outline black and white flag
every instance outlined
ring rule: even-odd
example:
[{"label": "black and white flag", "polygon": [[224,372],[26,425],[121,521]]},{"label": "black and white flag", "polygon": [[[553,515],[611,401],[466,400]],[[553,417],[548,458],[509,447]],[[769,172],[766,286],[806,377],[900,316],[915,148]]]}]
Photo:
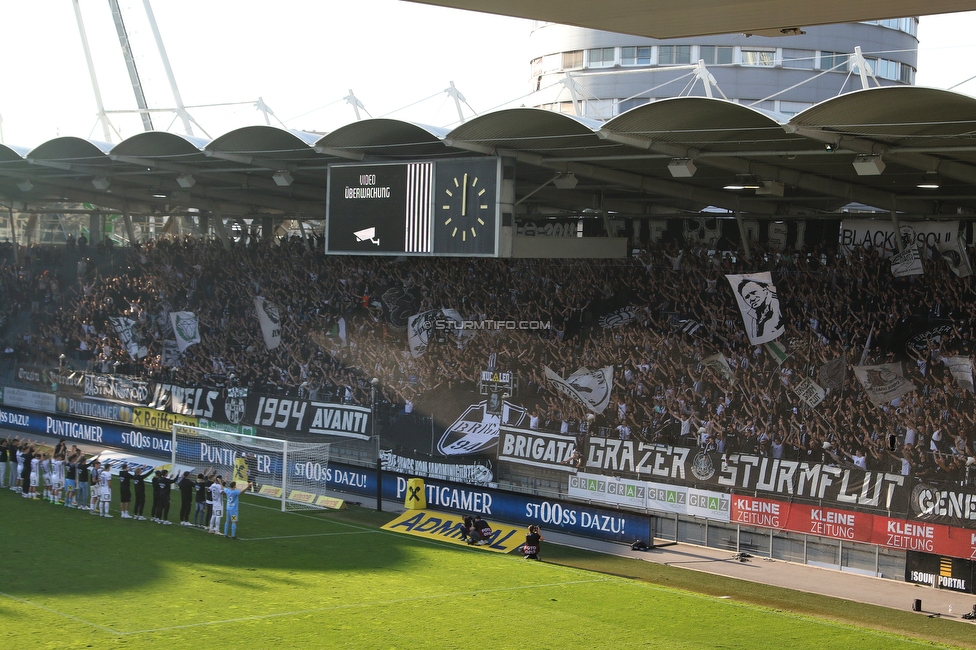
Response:
[{"label": "black and white flag", "polygon": [[407,323],[407,338],[410,351],[413,358],[418,358],[426,353],[434,323],[440,313],[440,310],[429,310],[409,317]]},{"label": "black and white flag", "polygon": [[200,343],[199,322],[197,316],[192,312],[181,311],[169,313],[176,343],[181,354],[191,345]]},{"label": "black and white flag", "polygon": [[681,319],[676,315],[671,317],[669,324],[672,329],[682,331],[690,335],[694,335],[703,325],[703,324],[692,319]]},{"label": "black and white flag", "polygon": [[952,357],[943,357],[942,361],[948,368],[952,376],[960,387],[972,393],[974,392],[974,383],[972,358],[968,356],[954,356]]},{"label": "black and white flag", "polygon": [[805,377],[800,382],[793,390],[798,397],[806,404],[811,407],[815,407],[825,399],[826,391],[809,377]]},{"label": "black and white flag", "polygon": [[938,243],[937,249],[949,266],[953,273],[959,277],[967,277],[973,274],[973,270],[965,248],[965,244],[963,240],[957,236],[950,243]]},{"label": "black and white flag", "polygon": [[834,359],[824,364],[820,367],[818,379],[820,384],[826,389],[835,390],[841,390],[844,385],[846,374],[847,363],[845,357],[841,356]]},{"label": "black and white flag", "polygon": [[601,315],[598,320],[599,325],[605,329],[610,329],[624,326],[638,320],[641,316],[643,311],[640,307],[629,305],[614,310]]},{"label": "black and white flag", "polygon": [[724,378],[728,382],[730,386],[735,384],[735,378],[727,359],[722,353],[717,353],[701,360],[701,364],[705,367],[709,368]]},{"label": "black and white flag", "polygon": [[261,296],[255,296],[254,301],[257,317],[259,321],[266,347],[269,350],[277,348],[280,344],[281,328],[281,320],[278,308]]},{"label": "black and white flag", "polygon": [[743,319],[747,336],[752,345],[758,345],[772,341],[784,333],[785,329],[776,288],[773,283],[769,271],[751,274],[737,275],[731,274],[725,276],[731,285]]},{"label": "black and white flag", "polygon": [[146,347],[139,344],[135,337],[132,327],[136,322],[126,317],[110,317],[109,319],[117,333],[122,344],[132,359],[139,359],[145,357],[148,353]]},{"label": "black and white flag", "polygon": [[160,361],[163,366],[169,368],[176,368],[181,367],[182,364],[178,344],[176,340],[164,340],[162,346],[161,357]]},{"label": "black and white flag", "polygon": [[864,388],[870,400],[877,406],[881,406],[914,390],[915,386],[909,381],[903,377],[903,370],[901,362],[871,366],[860,365],[853,368],[855,375]]},{"label": "black and white flag", "polygon": [[891,271],[894,277],[903,277],[924,274],[922,264],[916,245],[909,245],[904,247],[903,251],[895,255],[891,258]]},{"label": "black and white flag", "polygon": [[592,371],[584,367],[579,369],[566,379],[562,378],[548,367],[544,366],[545,375],[549,381],[556,389],[570,397],[586,408],[596,413],[602,413],[609,404],[611,391],[613,386],[613,365]]}]

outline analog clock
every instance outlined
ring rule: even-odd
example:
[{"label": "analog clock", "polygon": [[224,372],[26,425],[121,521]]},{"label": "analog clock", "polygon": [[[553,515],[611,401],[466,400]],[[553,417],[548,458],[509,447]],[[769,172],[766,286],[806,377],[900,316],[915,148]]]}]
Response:
[{"label": "analog clock", "polygon": [[434,253],[481,254],[493,254],[495,250],[496,228],[498,205],[497,191],[498,167],[497,159],[438,161],[433,205]]},{"label": "analog clock", "polygon": [[450,186],[444,188],[444,193],[440,201],[437,217],[451,237],[466,243],[469,238],[475,238],[484,233],[494,206],[494,195],[488,196],[488,188],[484,182],[479,183],[479,176],[466,172],[452,177]]}]

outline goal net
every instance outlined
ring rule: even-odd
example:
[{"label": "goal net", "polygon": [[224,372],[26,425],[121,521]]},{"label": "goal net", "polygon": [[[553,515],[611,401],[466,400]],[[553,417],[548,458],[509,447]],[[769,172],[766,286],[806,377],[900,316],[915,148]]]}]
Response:
[{"label": "goal net", "polygon": [[222,477],[226,486],[235,481],[239,490],[249,482],[253,483],[249,493],[279,501],[282,509],[313,509],[324,508],[330,448],[329,442],[299,442],[237,434],[177,424],[172,428],[172,460],[174,472],[189,471],[195,480],[197,474],[212,472]]}]

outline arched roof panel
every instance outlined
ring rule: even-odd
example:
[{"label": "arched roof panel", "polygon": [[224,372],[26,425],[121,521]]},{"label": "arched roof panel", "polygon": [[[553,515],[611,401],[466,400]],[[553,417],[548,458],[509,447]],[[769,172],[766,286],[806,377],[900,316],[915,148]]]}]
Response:
[{"label": "arched roof panel", "polygon": [[26,165],[26,157],[29,152],[29,149],[22,147],[0,144],[0,162],[24,162]]},{"label": "arched roof panel", "polygon": [[447,133],[446,129],[386,118],[373,118],[348,124],[320,138],[315,144],[316,148],[343,150],[361,154],[388,157],[439,155],[445,152],[442,140]]},{"label": "arched roof panel", "polygon": [[318,157],[311,147],[319,136],[296,130],[287,130],[276,127],[259,125],[236,129],[215,139],[206,146],[206,151],[258,156],[267,159],[286,160]]},{"label": "arched roof panel", "polygon": [[485,114],[457,127],[448,134],[447,140],[472,143],[490,147],[534,152],[544,156],[567,157],[607,154],[620,146],[601,139],[596,135],[601,123],[597,121],[535,108],[513,108]]},{"label": "arched roof panel", "polygon": [[921,87],[894,86],[867,89],[846,94],[822,102],[794,116],[790,121],[790,125],[850,135],[902,146],[952,146],[970,142],[976,134],[976,98],[950,91]]},{"label": "arched roof panel", "polygon": [[756,148],[785,149],[809,146],[809,140],[783,131],[783,125],[764,112],[723,99],[700,97],[679,97],[649,103],[630,110],[610,120],[603,126],[603,130],[645,138],[649,140],[674,143],[710,150],[722,150],[732,148]]},{"label": "arched roof panel", "polygon": [[111,144],[97,141],[93,141],[71,136],[65,136],[46,141],[29,152],[27,157],[31,159],[54,161],[95,163],[108,161],[107,154],[112,148]]},{"label": "arched roof panel", "polygon": [[145,132],[129,137],[113,147],[110,154],[120,156],[128,156],[152,158],[157,157],[191,156],[197,154],[201,154],[210,141],[202,138],[158,131]]}]

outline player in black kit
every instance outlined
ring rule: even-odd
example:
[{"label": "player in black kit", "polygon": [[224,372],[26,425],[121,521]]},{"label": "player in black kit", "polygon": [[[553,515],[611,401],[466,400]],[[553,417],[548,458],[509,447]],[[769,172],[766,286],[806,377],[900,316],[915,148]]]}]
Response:
[{"label": "player in black kit", "polygon": [[134,514],[133,519],[145,521],[146,519],[143,514],[146,498],[146,491],[145,484],[146,476],[142,475],[142,468],[136,468],[132,481],[135,491],[135,497]]},{"label": "player in black kit", "polygon": [[133,518],[129,513],[129,504],[131,500],[131,484],[134,477],[128,470],[128,465],[124,462],[118,475],[120,483],[120,496],[121,518]]}]

